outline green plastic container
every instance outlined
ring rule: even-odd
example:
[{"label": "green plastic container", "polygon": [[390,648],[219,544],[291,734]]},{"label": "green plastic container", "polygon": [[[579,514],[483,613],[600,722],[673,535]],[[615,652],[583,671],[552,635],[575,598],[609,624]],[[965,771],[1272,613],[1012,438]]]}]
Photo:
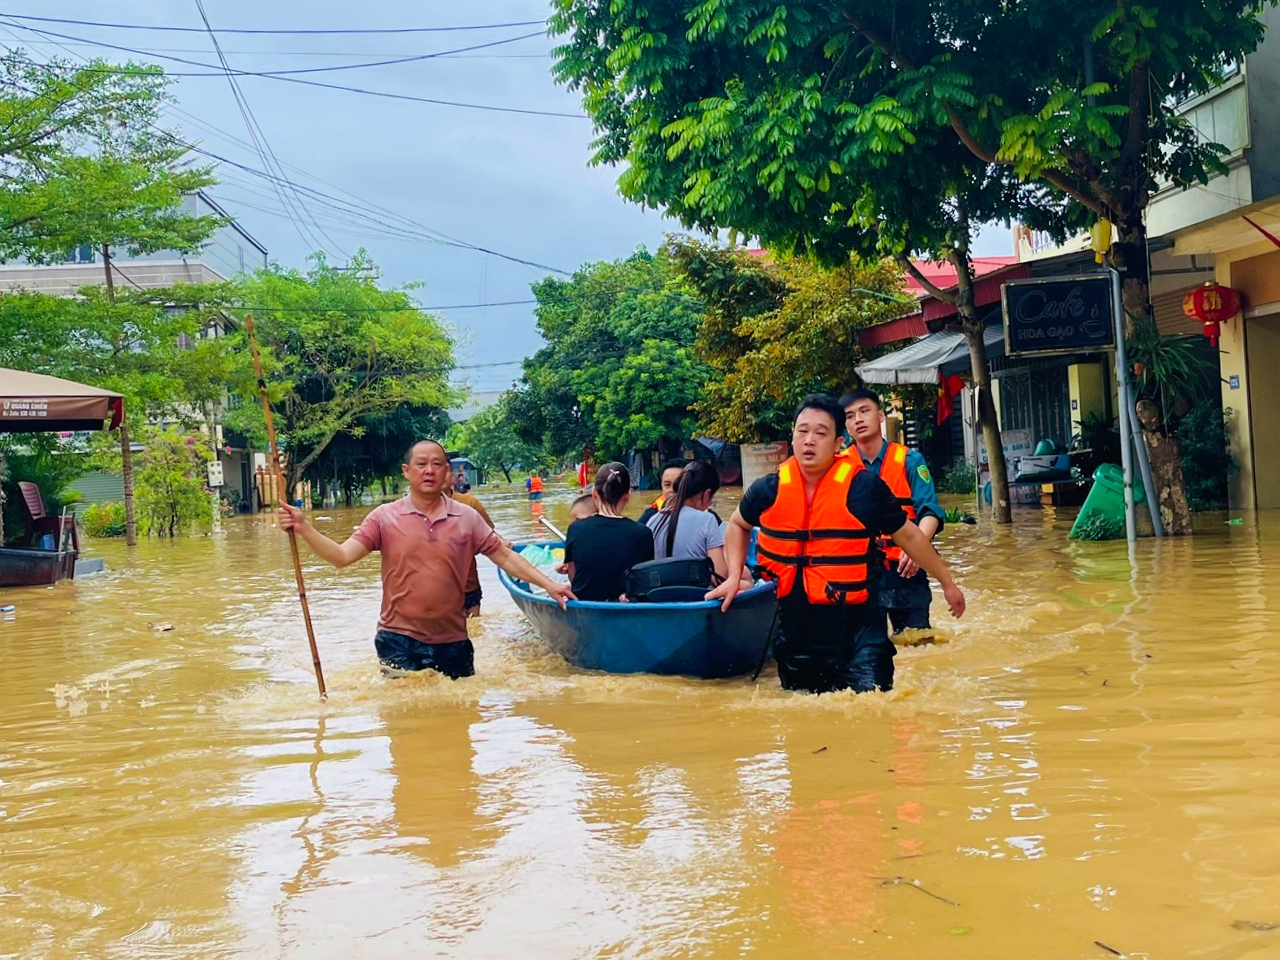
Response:
[{"label": "green plastic container", "polygon": [[[1113,464],[1102,464],[1095,470],[1093,485],[1072,528],[1070,536],[1074,538],[1099,539],[1095,532],[1099,529],[1118,530],[1117,539],[1125,536],[1125,510],[1123,469]],[[1146,502],[1145,491],[1140,478],[1135,475],[1133,483],[1134,503],[1138,505]],[[1094,534],[1082,536],[1090,531]]]}]

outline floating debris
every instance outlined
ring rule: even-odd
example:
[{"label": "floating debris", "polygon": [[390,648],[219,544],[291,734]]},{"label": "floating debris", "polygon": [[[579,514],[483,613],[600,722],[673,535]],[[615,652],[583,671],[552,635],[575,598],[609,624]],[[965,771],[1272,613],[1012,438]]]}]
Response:
[{"label": "floating debris", "polygon": [[1239,930],[1247,930],[1259,932],[1267,932],[1275,930],[1279,925],[1274,922],[1242,920],[1237,920],[1232,923],[1233,928]]},{"label": "floating debris", "polygon": [[175,629],[173,624],[165,622],[161,622],[157,623],[150,623],[148,624],[155,632],[168,632]]}]

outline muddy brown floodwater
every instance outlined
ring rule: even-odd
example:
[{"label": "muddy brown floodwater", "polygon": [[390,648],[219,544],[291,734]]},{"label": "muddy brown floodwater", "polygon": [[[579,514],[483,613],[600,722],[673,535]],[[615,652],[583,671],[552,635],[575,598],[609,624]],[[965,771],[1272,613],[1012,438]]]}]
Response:
[{"label": "muddy brown floodwater", "polygon": [[[143,543],[131,557],[122,546],[95,544],[110,572],[53,588],[0,591],[17,615],[0,621],[0,957],[45,958],[768,958],[1211,958],[1280,956],[1280,628],[1280,517],[1231,527],[1212,515],[1194,541],[1138,544],[1134,572],[1125,545],[1067,542],[1070,519],[1049,510],[1022,512],[1012,529],[949,528],[941,542],[970,598],[970,614],[944,644],[901,651],[892,694],[807,696],[783,693],[769,670],[757,685],[577,672],[543,649],[483,561],[485,610],[478,638],[478,676],[455,684],[430,675],[388,682],[379,676],[370,642],[380,600],[376,557],[343,572],[304,560],[331,697],[317,701],[284,538],[266,516],[234,520],[221,537]],[[564,523],[569,493],[556,490],[537,508],[515,494],[480,490],[503,534],[536,538],[534,509]],[[317,524],[341,539],[366,511],[321,511]]]}]

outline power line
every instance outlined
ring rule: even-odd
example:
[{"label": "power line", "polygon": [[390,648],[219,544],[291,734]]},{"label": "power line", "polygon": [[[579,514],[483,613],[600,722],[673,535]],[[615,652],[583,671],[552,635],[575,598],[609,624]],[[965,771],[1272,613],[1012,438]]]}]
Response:
[{"label": "power line", "polygon": [[[513,37],[434,53],[413,55],[375,61],[319,67],[258,71],[235,69],[231,72],[238,76],[251,76],[268,78],[292,75],[337,72],[396,65],[439,58],[449,58],[456,54],[489,48],[542,36],[542,33],[531,33]],[[221,69],[211,69],[203,72],[184,71],[165,71],[165,77],[226,77],[226,71]],[[199,62],[182,58],[166,56],[155,49],[140,53],[194,65]],[[102,68],[91,72],[126,72]],[[103,45],[93,41],[86,41],[85,46]],[[12,24],[20,29],[35,30],[18,24]],[[42,35],[59,36],[45,31],[37,31]]]},{"label": "power line", "polygon": [[[268,171],[272,172],[271,163],[275,161],[279,179],[275,185],[282,204],[288,212],[301,238],[313,248],[324,246],[306,224],[294,219],[293,209],[300,210],[303,217],[309,217],[316,229],[346,260],[351,258],[325,232],[310,214],[293,184],[280,166],[276,155],[232,74],[231,69],[205,11],[202,0],[194,0],[196,6],[226,77],[251,139],[256,147],[260,159]],[[285,186],[292,191],[292,201],[286,195]]]},{"label": "power line", "polygon": [[227,311],[250,313],[286,313],[297,312],[321,314],[326,312],[341,313],[384,313],[407,312],[431,312],[466,309],[480,309],[492,307],[538,304],[537,299],[528,299],[482,303],[458,304],[428,306],[414,305],[396,308],[370,307],[346,307],[329,311],[307,307],[250,306],[239,305],[224,307]]},{"label": "power line", "polygon": [[[259,35],[327,35],[408,34],[487,30],[545,25],[545,20],[534,20],[491,24],[427,27],[389,28],[294,29],[263,29],[224,28],[219,31],[226,34]],[[45,17],[0,12],[0,15],[19,20],[118,29],[189,33],[206,33],[203,28],[166,25],[127,24]]]},{"label": "power line", "polygon": [[[346,188],[311,173],[296,165],[281,162],[281,166],[290,167],[312,180],[330,187],[354,199],[354,204],[313,188],[291,184],[294,188],[302,191],[341,212],[366,219],[392,230],[399,230],[405,240],[415,239],[408,229],[418,231],[421,239],[487,254],[517,264],[567,277],[573,275],[570,271],[518,257],[465,241],[425,226],[390,209],[363,199]],[[171,132],[153,124],[153,128],[170,138],[179,145],[262,179],[273,180],[274,174],[239,163],[173,136]],[[170,109],[216,135],[252,150],[252,145],[171,104]],[[371,216],[368,211],[380,212],[389,216],[393,223],[387,223]],[[49,64],[36,64],[46,69],[55,69]],[[396,227],[394,221],[399,221],[408,227]],[[41,34],[45,33],[34,28],[25,28]],[[78,56],[71,51],[67,51],[74,57]]]},{"label": "power line", "polygon": [[[572,276],[571,272],[534,261],[517,257],[464,241],[406,220],[416,228],[429,234],[424,239],[491,255],[507,261],[537,269],[551,272],[564,276]],[[213,152],[192,144],[184,144],[196,152],[268,180],[274,175],[231,160]],[[343,201],[304,185],[295,185],[301,192],[342,203]],[[373,205],[371,209],[385,209]]]},{"label": "power line", "polygon": [[[278,49],[260,50],[224,50],[225,54],[241,56],[332,57],[340,56],[355,57],[391,56],[389,51],[360,51],[282,50]],[[551,57],[551,53],[525,54],[497,54],[466,56],[457,51],[444,51],[430,56],[445,59],[547,59]],[[170,47],[151,48],[151,53],[178,53],[201,54],[208,53],[204,48]],[[62,47],[92,47],[96,44],[75,42],[65,45],[53,41],[28,40],[23,42],[30,45],[56,45]],[[394,56],[412,59],[415,55],[395,52]],[[537,33],[514,39],[546,35]],[[464,51],[477,48],[458,48]],[[513,42],[505,40],[498,43]],[[19,24],[13,26],[21,28]]]},{"label": "power line", "polygon": [[[251,76],[276,81],[354,93],[380,98],[472,109],[494,112],[576,119],[588,119],[585,114],[512,107],[438,99],[331,83],[260,71],[232,70],[228,67],[226,72],[241,76]],[[180,57],[154,54],[147,50],[34,28],[11,22],[13,27],[48,37],[54,37],[133,54],[144,57],[153,57],[216,71],[216,65]],[[114,74],[131,72],[119,68],[85,67],[86,72]]]}]

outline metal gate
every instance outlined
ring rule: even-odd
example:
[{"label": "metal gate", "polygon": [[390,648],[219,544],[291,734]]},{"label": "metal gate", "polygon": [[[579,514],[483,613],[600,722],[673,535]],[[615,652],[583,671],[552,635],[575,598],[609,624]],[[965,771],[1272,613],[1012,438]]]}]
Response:
[{"label": "metal gate", "polygon": [[1070,395],[1066,364],[1057,364],[1052,366],[1014,369],[1003,372],[999,379],[1002,429],[1024,429],[1030,431],[1034,442],[1047,438],[1068,444],[1075,430],[1070,407]]}]

